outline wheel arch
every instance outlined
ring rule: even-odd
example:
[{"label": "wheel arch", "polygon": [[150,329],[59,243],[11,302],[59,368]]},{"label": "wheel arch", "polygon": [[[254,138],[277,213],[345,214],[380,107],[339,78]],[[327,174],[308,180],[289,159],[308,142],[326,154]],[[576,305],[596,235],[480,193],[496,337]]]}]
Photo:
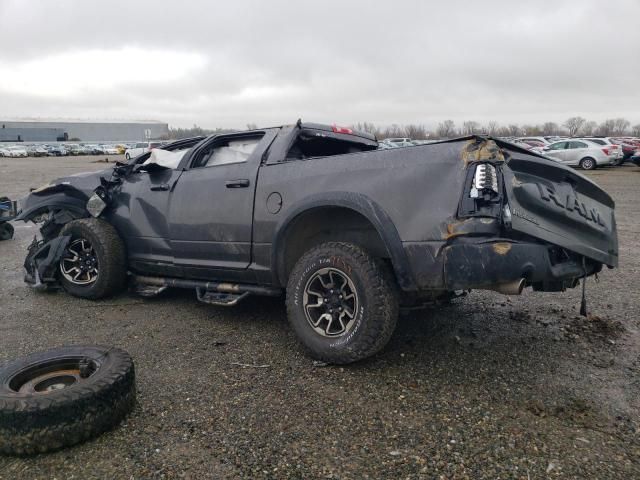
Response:
[{"label": "wheel arch", "polygon": [[[272,247],[272,262],[277,283],[285,286],[289,274],[295,263],[304,252],[316,244],[326,241],[352,241],[366,248],[373,250],[376,255],[389,257],[399,286],[404,290],[413,290],[417,288],[409,267],[409,263],[399,235],[389,215],[375,202],[365,195],[349,192],[334,192],[329,195],[323,194],[307,197],[303,203],[292,208],[277,228]],[[328,217],[334,227],[340,228],[344,225],[355,226],[347,232],[341,232],[337,239],[333,234],[336,230],[321,228],[312,225],[322,225]],[[367,233],[375,233],[375,235],[363,236],[363,230]]]}]

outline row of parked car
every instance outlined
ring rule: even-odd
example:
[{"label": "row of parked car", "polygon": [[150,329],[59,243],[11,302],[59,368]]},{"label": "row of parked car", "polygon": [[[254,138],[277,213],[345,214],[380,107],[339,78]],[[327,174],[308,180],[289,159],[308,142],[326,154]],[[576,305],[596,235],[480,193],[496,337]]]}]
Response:
[{"label": "row of parked car", "polygon": [[123,154],[129,145],[85,144],[64,144],[3,145],[0,145],[0,157],[32,157],[55,156],[80,155],[116,155]]},{"label": "row of parked car", "polygon": [[[561,163],[571,166],[579,167],[586,170],[594,169],[600,166],[621,165],[627,160],[640,165],[640,139],[635,137],[606,137],[602,136],[584,137],[536,136],[528,137],[506,137],[502,139],[534,152],[541,154]],[[386,138],[379,143],[381,149],[419,145],[434,142],[438,140],[413,140],[409,138]]]},{"label": "row of parked car", "polygon": [[128,144],[80,144],[72,143],[40,144],[0,145],[0,157],[14,157],[12,158],[27,157],[60,156],[77,155],[124,155],[129,159],[161,146],[168,142],[158,141],[148,141]]}]

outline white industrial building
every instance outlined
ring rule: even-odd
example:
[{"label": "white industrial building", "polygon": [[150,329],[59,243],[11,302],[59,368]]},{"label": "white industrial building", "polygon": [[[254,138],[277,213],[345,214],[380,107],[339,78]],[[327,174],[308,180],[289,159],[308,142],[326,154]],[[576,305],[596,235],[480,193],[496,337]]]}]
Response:
[{"label": "white industrial building", "polygon": [[135,141],[141,141],[147,139],[157,139],[168,133],[168,124],[156,121],[104,120],[97,121],[91,120],[65,120],[43,119],[24,119],[4,120],[0,118],[0,137],[2,137],[1,129],[11,130],[13,136],[19,136],[23,139],[32,138],[36,132],[29,129],[38,129],[41,133],[47,130],[58,132],[51,137],[40,141],[56,141],[60,136],[60,131],[68,139],[78,139],[83,142]]}]

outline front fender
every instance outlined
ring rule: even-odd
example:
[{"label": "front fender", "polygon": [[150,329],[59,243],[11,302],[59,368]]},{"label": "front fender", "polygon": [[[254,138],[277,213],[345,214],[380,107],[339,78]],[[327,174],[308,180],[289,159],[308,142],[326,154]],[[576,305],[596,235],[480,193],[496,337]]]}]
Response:
[{"label": "front fender", "polygon": [[375,202],[370,198],[362,194],[351,192],[328,192],[307,197],[299,204],[290,210],[277,227],[272,246],[272,256],[279,282],[286,278],[285,241],[287,230],[294,220],[302,214],[316,208],[333,207],[341,207],[350,209],[364,216],[375,228],[385,245],[390,256],[398,284],[404,291],[418,290],[412,274],[408,260],[399,235],[389,215]]},{"label": "front fender", "polygon": [[51,193],[39,194],[33,193],[29,195],[21,201],[21,210],[15,219],[26,222],[31,220],[42,213],[54,210],[67,210],[80,217],[88,216],[86,209],[87,198],[85,194],[74,188],[75,192],[70,192],[69,190],[55,191]]}]

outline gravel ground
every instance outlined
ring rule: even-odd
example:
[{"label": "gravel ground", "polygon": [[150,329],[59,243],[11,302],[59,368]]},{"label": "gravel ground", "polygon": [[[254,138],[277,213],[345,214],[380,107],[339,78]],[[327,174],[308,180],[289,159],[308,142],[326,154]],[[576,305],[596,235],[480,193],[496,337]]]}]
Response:
[{"label": "gravel ground", "polygon": [[[254,299],[230,310],[198,303],[192,291],[170,291],[153,300],[125,294],[109,301],[89,302],[60,293],[42,294],[23,285],[21,266],[26,248],[37,229],[18,224],[14,241],[0,242],[0,363],[31,352],[69,343],[96,343],[120,346],[131,353],[137,365],[139,405],[123,425],[93,441],[71,449],[27,459],[0,457],[0,479],[185,478],[538,478],[621,479],[640,478],[640,213],[638,209],[639,167],[596,170],[588,175],[616,198],[622,268],[602,271],[599,283],[588,282],[589,307],[593,315],[586,320],[578,316],[580,289],[560,294],[526,292],[518,298],[477,291],[446,306],[404,316],[389,346],[375,358],[347,367],[318,367],[302,353],[287,325],[282,300]],[[61,174],[104,168],[92,158],[0,159],[0,194],[16,196]],[[266,366],[244,367],[234,363]]]}]

